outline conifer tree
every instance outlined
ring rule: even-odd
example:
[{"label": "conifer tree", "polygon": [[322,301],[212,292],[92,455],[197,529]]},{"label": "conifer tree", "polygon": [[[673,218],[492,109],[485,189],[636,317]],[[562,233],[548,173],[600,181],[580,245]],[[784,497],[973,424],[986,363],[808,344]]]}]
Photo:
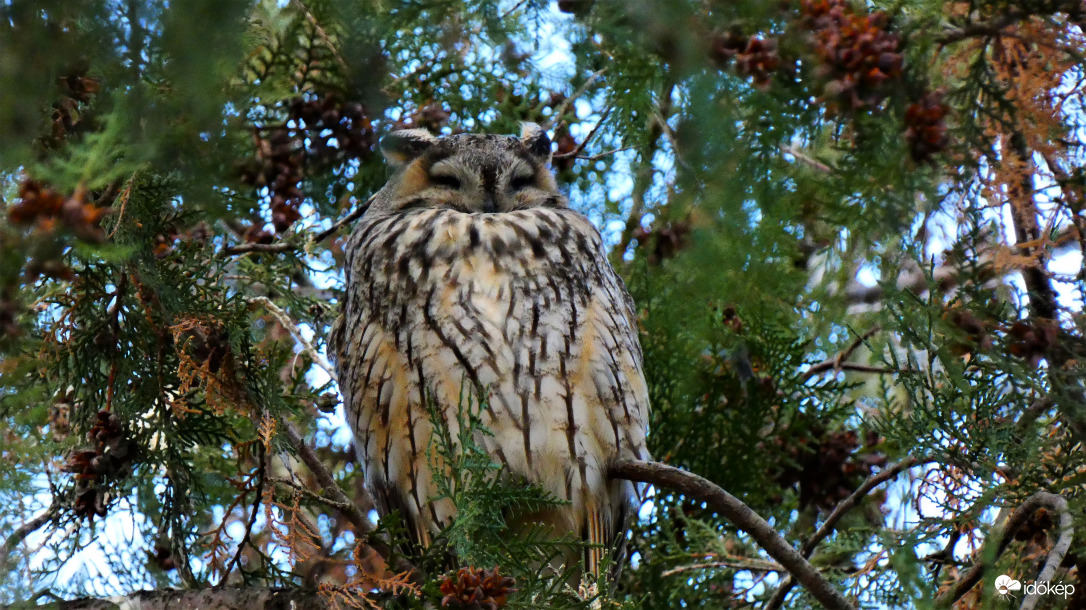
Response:
[{"label": "conifer tree", "polygon": [[[991,608],[1013,597],[1025,608],[1086,608],[1086,318],[1082,312],[1086,279],[1086,4],[1082,0],[854,1],[525,0],[452,2],[7,0],[0,13],[0,604],[110,607],[122,595],[152,607],[266,606],[388,608]],[[523,120],[542,124],[555,142],[553,166],[573,205],[599,226],[636,303],[653,410],[649,440],[654,462],[615,463],[611,475],[652,485],[632,532],[619,581],[570,583],[569,574],[544,567],[560,546],[540,531],[512,537],[502,528],[505,509],[554,502],[540,492],[505,484],[469,435],[436,434],[430,451],[455,469],[443,486],[460,514],[434,548],[409,557],[397,518],[377,520],[344,425],[324,342],[342,291],[342,240],[387,176],[377,143],[390,129],[515,133]],[[485,402],[466,400],[461,430],[471,430]]]}]

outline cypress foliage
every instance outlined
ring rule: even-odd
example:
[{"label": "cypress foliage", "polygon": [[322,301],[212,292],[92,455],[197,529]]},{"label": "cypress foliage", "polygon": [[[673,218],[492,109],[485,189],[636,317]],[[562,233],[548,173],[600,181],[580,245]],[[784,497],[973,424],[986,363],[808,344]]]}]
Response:
[{"label": "cypress foliage", "polygon": [[342,237],[387,175],[376,142],[396,128],[515,133],[521,120],[544,124],[555,143],[554,168],[573,205],[598,224],[637,304],[653,409],[649,440],[654,459],[696,473],[746,503],[857,606],[988,608],[1005,600],[996,577],[1072,585],[1074,593],[1033,596],[1030,608],[1086,605],[1085,342],[1084,14],[1082,0],[936,2],[581,0],[378,2],[201,0],[182,2],[11,0],[0,8],[0,604],[111,596],[145,589],[235,587],[319,590],[323,604],[340,607],[567,608],[807,608],[818,602],[757,539],[692,495],[657,485],[639,514],[617,582],[577,582],[547,564],[562,548],[542,532],[508,533],[506,514],[556,501],[507,481],[472,440],[485,432],[474,415],[486,402],[466,399],[456,435],[439,425],[430,456],[455,467],[443,488],[461,515],[427,554],[410,554],[395,516],[375,525],[323,350],[342,287]]}]

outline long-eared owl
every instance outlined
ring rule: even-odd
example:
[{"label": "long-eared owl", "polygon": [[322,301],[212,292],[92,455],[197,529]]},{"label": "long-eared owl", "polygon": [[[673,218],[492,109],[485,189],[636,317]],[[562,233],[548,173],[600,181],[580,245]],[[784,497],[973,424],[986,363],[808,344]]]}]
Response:
[{"label": "long-eared owl", "polygon": [[381,140],[382,151],[395,172],[357,223],[346,245],[346,291],[341,313],[329,341],[349,422],[367,481],[382,515],[398,510],[414,542],[426,546],[455,513],[451,501],[438,497],[428,452],[432,431],[429,400],[457,438],[457,413],[466,390],[485,393],[486,410],[479,416],[492,435],[477,435],[476,442],[511,474],[538,485],[568,503],[518,518],[553,528],[554,536],[572,535],[599,545],[566,560],[583,560],[588,571],[597,573],[604,547],[623,537],[638,491],[632,482],[607,479],[608,463],[617,458],[648,459],[645,438],[649,404],[632,300],[607,260],[601,236],[587,218],[569,209],[549,168],[551,141],[538,126],[526,123],[521,137],[469,134],[435,137],[423,130],[396,130]]}]

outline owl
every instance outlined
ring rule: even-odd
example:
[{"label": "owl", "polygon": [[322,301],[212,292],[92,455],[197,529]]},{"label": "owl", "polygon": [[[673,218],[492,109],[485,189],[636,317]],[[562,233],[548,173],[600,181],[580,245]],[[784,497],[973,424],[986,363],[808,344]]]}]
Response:
[{"label": "owl", "polygon": [[640,489],[629,481],[608,479],[608,463],[618,458],[648,459],[645,438],[649,405],[633,302],[607,258],[600,234],[586,217],[570,209],[549,168],[551,141],[539,126],[526,124],[520,137],[472,134],[437,137],[418,129],[394,131],[381,141],[382,152],[395,173],[372,201],[346,241],[345,300],[328,342],[367,485],[382,515],[398,511],[414,543],[426,547],[456,513],[450,500],[438,498],[431,447],[433,406],[455,440],[464,395],[482,395],[481,423],[492,434],[472,437],[510,476],[539,486],[567,503],[510,519],[512,526],[543,525],[557,537],[571,535],[593,544],[564,558],[598,575],[605,547],[622,541]]}]

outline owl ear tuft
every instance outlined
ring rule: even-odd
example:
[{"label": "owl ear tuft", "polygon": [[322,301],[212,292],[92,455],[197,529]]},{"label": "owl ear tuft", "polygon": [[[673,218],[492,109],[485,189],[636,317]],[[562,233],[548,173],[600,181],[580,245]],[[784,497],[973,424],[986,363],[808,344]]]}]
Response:
[{"label": "owl ear tuft", "polygon": [[394,168],[401,166],[418,157],[428,149],[437,143],[438,139],[424,129],[405,129],[391,132],[382,138],[380,142],[381,151],[387,163]]},{"label": "owl ear tuft", "polygon": [[522,130],[520,139],[522,143],[531,155],[537,158],[544,163],[549,162],[551,157],[551,141],[544,130],[537,123],[525,122],[522,125]]}]

